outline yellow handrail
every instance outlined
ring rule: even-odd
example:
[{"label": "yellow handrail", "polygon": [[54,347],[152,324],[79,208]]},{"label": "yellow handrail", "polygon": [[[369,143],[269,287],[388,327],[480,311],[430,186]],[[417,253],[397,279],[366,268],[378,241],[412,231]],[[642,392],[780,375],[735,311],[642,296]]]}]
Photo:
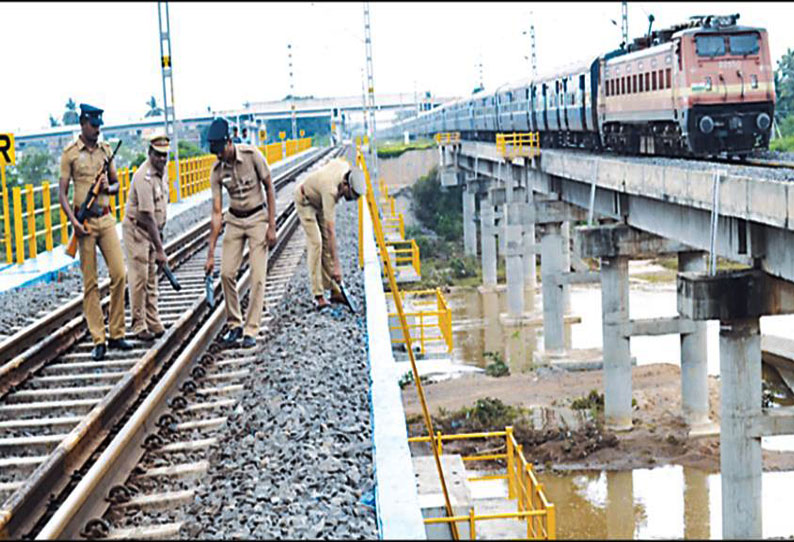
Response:
[{"label": "yellow handrail", "polygon": [[434,135],[434,139],[439,145],[460,143],[460,132],[449,132],[447,133],[438,133]]},{"label": "yellow handrail", "polygon": [[534,157],[540,154],[540,141],[538,132],[531,132],[527,133],[500,133],[496,134],[496,142],[497,152],[506,158],[510,159],[518,157]]},{"label": "yellow handrail", "polygon": [[[508,499],[517,499],[517,511],[494,514],[476,514],[472,512],[467,516],[457,516],[442,518],[425,518],[427,524],[469,521],[473,540],[476,521],[508,518],[525,519],[527,523],[527,539],[556,539],[556,508],[548,499],[543,486],[538,481],[531,463],[526,460],[521,445],[517,444],[512,426],[507,426],[504,431],[499,431],[443,435],[439,432],[435,435],[436,449],[440,454],[443,450],[442,443],[446,441],[491,438],[504,438],[506,452],[497,454],[484,454],[462,457],[462,461],[506,460],[506,470],[504,474],[468,478],[471,482],[506,478],[508,487]],[[408,442],[430,442],[430,436],[409,437]]]},{"label": "yellow handrail", "polygon": [[[60,231],[60,244],[67,244],[71,231],[71,225],[57,203],[58,184],[45,180],[38,186],[27,184],[24,188],[16,186],[9,191],[6,185],[6,168],[0,167],[2,179],[2,224],[3,232],[2,241],[5,245],[6,263],[24,263],[26,257],[35,258],[40,250],[51,251],[54,247],[54,231]],[[208,189],[211,169],[217,158],[211,154],[180,159],[179,193],[184,197],[194,195]],[[138,168],[118,168],[119,192],[110,198],[109,205],[112,214],[117,221],[123,220],[131,180]],[[312,137],[286,141],[286,156],[291,156],[311,147]],[[284,158],[281,142],[261,147],[269,165]],[[168,163],[169,180],[169,203],[177,202],[176,167],[174,161]],[[58,213],[57,224],[53,224],[53,213]],[[43,247],[38,246],[43,236]],[[29,250],[25,255],[25,244]]]}]

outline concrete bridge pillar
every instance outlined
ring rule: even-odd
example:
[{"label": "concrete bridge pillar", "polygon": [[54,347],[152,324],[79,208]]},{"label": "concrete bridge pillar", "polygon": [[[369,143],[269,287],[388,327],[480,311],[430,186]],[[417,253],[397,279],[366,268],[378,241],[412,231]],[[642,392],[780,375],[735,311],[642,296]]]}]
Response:
[{"label": "concrete bridge pillar", "polygon": [[475,215],[476,203],[476,186],[472,186],[469,182],[463,186],[462,194],[463,220],[463,231],[464,253],[466,255],[476,256],[477,252],[476,245],[477,244]]},{"label": "concrete bridge pillar", "polygon": [[623,256],[601,258],[602,314],[603,357],[605,392],[605,421],[608,428],[615,430],[629,430],[632,426],[632,385],[630,339],[624,332],[629,320],[629,302],[628,257]]},{"label": "concrete bridge pillar", "polygon": [[[564,221],[561,226],[561,234],[563,239],[562,250],[563,248],[562,257],[564,270],[566,273],[571,271],[571,221]],[[563,296],[563,300],[564,310],[567,315],[571,310],[570,299],[570,285],[566,283],[562,286]]]},{"label": "concrete bridge pillar", "polygon": [[523,230],[523,252],[524,278],[525,288],[533,292],[536,287],[536,264],[535,223],[534,218],[530,210],[534,205],[534,197],[532,189],[526,189],[526,203],[522,215],[524,219]]},{"label": "concrete bridge pillar", "polygon": [[481,229],[481,262],[482,268],[483,286],[488,287],[495,287],[497,284],[496,230],[494,220],[494,207],[491,196],[481,199],[480,221]]},{"label": "concrete bridge pillar", "polygon": [[720,461],[722,497],[722,534],[724,538],[760,538],[762,534],[762,461],[761,436],[794,434],[794,412],[762,408],[762,381],[760,316],[794,313],[794,284],[757,269],[721,272],[713,276],[702,273],[680,272],[677,278],[678,308],[683,317],[698,321],[720,319],[719,345],[720,353]]},{"label": "concrete bridge pillar", "polygon": [[[693,325],[694,329],[691,333],[680,334],[681,368],[682,413],[690,427],[703,426],[709,423],[709,398],[707,364],[707,321],[694,321]],[[707,269],[707,253],[700,251],[678,252],[678,272],[696,272],[705,273]]]},{"label": "concrete bridge pillar", "polygon": [[525,208],[525,197],[523,188],[517,187],[512,190],[512,200],[504,206],[505,212],[504,220],[505,224],[504,228],[506,244],[506,272],[508,316],[517,318],[523,316],[524,306],[523,223],[522,215]]},{"label": "concrete bridge pillar", "polygon": [[563,244],[563,239],[561,231],[561,222],[546,222],[541,227],[541,271],[543,306],[544,345],[547,352],[563,350],[564,346],[564,307],[562,286],[559,279],[564,271]]},{"label": "concrete bridge pillar", "polygon": [[720,457],[722,496],[723,537],[760,539],[762,535],[762,472],[761,439],[747,435],[748,422],[761,414],[762,403],[761,357],[759,317],[734,320],[720,320],[720,348],[721,414]]}]

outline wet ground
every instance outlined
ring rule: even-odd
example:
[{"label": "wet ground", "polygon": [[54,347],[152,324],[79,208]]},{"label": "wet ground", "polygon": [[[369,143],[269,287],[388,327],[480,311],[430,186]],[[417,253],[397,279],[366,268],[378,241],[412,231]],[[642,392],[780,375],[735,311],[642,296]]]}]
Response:
[{"label": "wet ground", "polygon": [[[621,436],[619,446],[600,450],[578,460],[561,453],[540,469],[549,495],[558,508],[558,537],[563,538],[710,538],[721,537],[721,514],[718,436],[687,440],[685,426],[680,416],[680,353],[678,336],[631,338],[631,351],[638,365],[633,369],[634,397],[638,402],[634,415],[634,430]],[[526,406],[567,404],[574,397],[586,395],[591,387],[603,391],[600,371],[569,373],[534,369],[533,356],[543,350],[541,293],[526,292],[525,307],[537,317],[538,325],[515,328],[501,326],[499,314],[507,311],[504,289],[491,293],[481,293],[476,289],[454,288],[445,295],[453,312],[454,362],[484,367],[494,359],[485,352],[497,352],[511,369],[510,377],[492,378],[479,373],[425,387],[431,409],[458,409],[486,396],[501,398],[506,403]],[[763,438],[764,458],[763,492],[765,537],[794,537],[794,517],[786,513],[791,504],[790,488],[794,478],[794,437]],[[672,272],[666,274],[671,280],[642,280],[635,275],[656,271],[664,278],[663,268],[643,262],[632,262],[630,318],[645,318],[676,315],[676,295]],[[572,286],[569,313],[581,318],[581,323],[566,326],[566,337],[570,348],[591,350],[592,358],[601,358],[601,294],[599,284]],[[719,353],[717,321],[708,323],[708,361],[712,420],[719,419]],[[761,318],[761,333],[790,337],[794,326],[794,316],[780,316]],[[414,413],[415,391],[408,387],[403,393],[407,415]],[[461,386],[472,391],[461,398]]]}]

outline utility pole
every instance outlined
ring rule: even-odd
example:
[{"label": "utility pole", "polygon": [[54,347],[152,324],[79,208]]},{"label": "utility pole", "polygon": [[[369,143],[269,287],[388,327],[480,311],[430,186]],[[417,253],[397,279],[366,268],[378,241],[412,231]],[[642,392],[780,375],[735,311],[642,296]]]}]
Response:
[{"label": "utility pole", "polygon": [[[163,91],[165,130],[171,141],[171,147],[175,162],[177,201],[181,201],[179,153],[178,146],[178,130],[174,106],[173,71],[172,64],[169,15],[168,2],[158,1],[158,26],[160,42],[162,83]],[[170,89],[170,97],[167,90]]]},{"label": "utility pole", "polygon": [[622,20],[621,25],[623,41],[626,46],[628,46],[628,18],[627,1],[623,0],[621,3],[621,12]]},{"label": "utility pole", "polygon": [[297,129],[296,112],[294,88],[294,81],[292,59],[291,45],[289,42],[287,46],[288,50],[289,73],[291,108],[291,124],[292,138],[293,140],[297,139]]},{"label": "utility pole", "polygon": [[365,69],[361,68],[362,95],[362,112],[363,120],[364,134],[368,134],[368,123],[367,119],[368,113],[365,82],[364,70]]},{"label": "utility pole", "polygon": [[372,156],[373,169],[376,180],[378,177],[378,164],[377,159],[375,109],[374,82],[372,50],[372,44],[370,18],[369,2],[364,2],[365,49],[366,55],[367,83],[368,98],[369,128],[370,151]]},{"label": "utility pole", "polygon": [[534,18],[532,18],[530,28],[531,54],[531,62],[532,74],[533,78],[537,76],[537,67],[536,46],[535,35]]}]

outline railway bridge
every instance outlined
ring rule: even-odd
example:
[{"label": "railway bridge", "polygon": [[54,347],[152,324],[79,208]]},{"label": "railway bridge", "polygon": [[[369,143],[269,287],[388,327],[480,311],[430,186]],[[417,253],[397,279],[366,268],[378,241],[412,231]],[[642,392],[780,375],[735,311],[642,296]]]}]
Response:
[{"label": "railway bridge", "polygon": [[[477,254],[477,227],[480,232],[483,287],[495,287],[497,254],[504,250],[509,318],[518,321],[525,317],[523,287],[534,287],[536,255],[540,255],[545,361],[553,363],[565,354],[564,323],[567,285],[579,282],[601,282],[605,423],[617,431],[632,429],[632,393],[630,336],[680,334],[681,356],[681,411],[693,436],[716,430],[709,418],[705,321],[718,319],[721,396],[720,424],[723,536],[761,538],[761,436],[794,434],[794,411],[790,408],[762,409],[760,316],[794,313],[794,185],[758,174],[762,168],[688,161],[533,148],[530,134],[497,136],[496,144],[462,141],[454,134],[437,135],[442,184],[463,186],[464,244],[468,253]],[[628,260],[662,254],[678,255],[677,317],[634,320],[629,319]],[[746,269],[716,272],[716,256],[745,264]],[[581,259],[600,258],[600,270],[590,270]],[[573,238],[573,255],[569,251],[568,236]],[[586,224],[570,229],[571,222]]]}]

